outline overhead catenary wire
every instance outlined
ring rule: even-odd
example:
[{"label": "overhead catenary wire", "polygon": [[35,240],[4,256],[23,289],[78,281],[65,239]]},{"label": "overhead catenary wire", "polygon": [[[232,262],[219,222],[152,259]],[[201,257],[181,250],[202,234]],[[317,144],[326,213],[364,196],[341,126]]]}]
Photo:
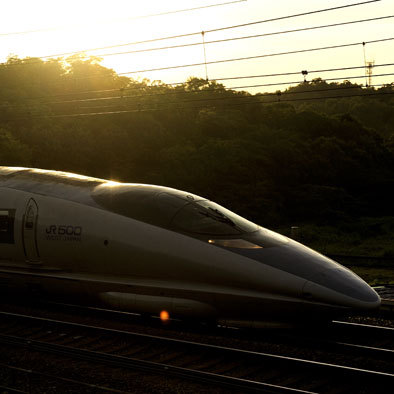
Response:
[{"label": "overhead catenary wire", "polygon": [[[257,78],[270,77],[285,76],[298,75],[302,73],[302,71],[291,71],[293,72],[288,72],[268,74],[264,74],[244,76],[239,76],[220,78],[216,78],[213,80],[218,81],[233,80]],[[323,69],[313,70],[307,70],[308,74],[317,73],[329,72],[340,71],[350,70],[363,69],[365,68],[364,64],[363,66],[355,66],[336,68]],[[374,67],[380,67],[393,66],[394,63],[386,63],[382,64],[374,65]]]},{"label": "overhead catenary wire", "polygon": [[[265,87],[278,86],[284,85],[301,84],[306,82],[302,80],[298,80],[300,81],[279,82],[277,83],[259,84],[242,86],[228,87],[228,89],[244,89],[261,87]],[[345,80],[343,81],[354,79],[362,79],[366,76],[362,75],[360,76],[350,76],[334,78],[325,78],[324,81],[334,81]],[[374,75],[375,77],[392,76],[394,75],[394,73],[385,73],[383,74],[378,74]],[[367,88],[370,85],[366,85]]]},{"label": "overhead catenary wire", "polygon": [[[185,100],[179,100],[170,102],[166,102],[166,104],[186,103],[195,102],[217,101],[228,100],[248,99],[252,99],[257,97],[272,96],[282,97],[283,95],[306,94],[313,94],[316,92],[321,92],[341,90],[356,89],[361,89],[362,87],[358,85],[354,86],[346,86],[330,87],[322,89],[305,90],[295,91],[280,91],[274,92],[258,93],[254,95],[240,95],[226,96],[216,97],[194,98],[189,99]],[[111,105],[101,106],[90,106],[92,107],[82,106],[79,108],[83,109],[87,109],[112,108],[126,105],[119,102]],[[376,84],[371,87],[380,87],[385,86],[384,84]],[[145,96],[135,96],[134,98],[139,98]]]},{"label": "overhead catenary wire", "polygon": [[[76,91],[52,95],[38,96],[33,96],[25,98],[25,100],[44,100],[50,98],[64,97],[78,95],[83,95],[95,93],[106,93],[117,92],[122,93],[124,98],[124,92],[129,91],[140,91],[143,89],[151,90],[156,88],[171,87],[182,85],[186,85],[189,81],[182,81],[184,82],[166,83],[162,83],[158,85],[144,85],[136,87],[131,87],[107,89]],[[284,76],[300,75],[302,71],[292,71],[287,72],[268,74],[251,75],[241,76],[236,76],[211,79],[211,82],[260,78]],[[350,66],[348,67],[328,68],[324,69],[308,70],[308,74],[315,74],[320,73],[364,69],[366,66]],[[109,97],[105,97],[67,100],[48,102],[44,102],[54,104],[81,101],[93,101],[96,99],[103,99],[118,98],[121,96],[113,96]],[[196,91],[185,91],[173,90],[173,91],[162,93],[145,93],[145,95],[155,95],[188,94],[196,93]],[[394,63],[374,64],[374,68],[394,66]],[[333,78],[325,78],[324,81],[332,81],[346,79],[351,79],[354,77],[350,76],[351,77]],[[281,82],[277,85],[282,85],[305,82],[303,81],[298,81],[294,82]],[[275,84],[256,84],[255,87],[273,86]],[[247,88],[246,84],[245,86],[233,87],[226,87],[226,89]]]},{"label": "overhead catenary wire", "polygon": [[[286,95],[308,94],[311,95],[321,92],[341,90],[346,90],[363,89],[361,85],[352,85],[350,86],[330,86],[326,88],[291,91],[283,91],[260,93],[253,95],[239,95],[214,97],[194,98],[185,100],[167,101],[164,103],[165,105],[172,104],[178,104],[196,102],[218,101],[227,100],[248,99],[252,100],[259,97],[270,96],[276,96],[279,98]],[[128,105],[127,101],[123,100],[128,98],[135,99],[147,97],[143,95],[138,96],[114,97],[110,98],[120,100],[119,102],[111,105],[102,106],[80,107],[82,109],[98,109],[120,107]],[[368,87],[368,88],[375,87],[381,87],[388,86],[385,84],[376,84]],[[209,91],[197,91],[193,93],[214,93],[208,90]],[[92,101],[89,99],[87,100],[76,100],[76,102],[87,102]],[[163,103],[159,103],[151,103],[154,105],[163,105]],[[75,103],[75,101],[66,101],[65,103]],[[43,103],[46,104],[59,104],[56,102],[51,103]],[[325,98],[334,98],[332,95]],[[141,105],[141,101],[136,104]],[[304,83],[301,80],[300,85]],[[386,75],[394,75],[393,73]],[[231,89],[226,92],[231,92]],[[364,78],[361,76],[357,78]]]},{"label": "overhead catenary wire", "polygon": [[[227,59],[215,61],[207,62],[205,58],[203,63],[196,64],[199,65],[203,65],[207,66],[208,64],[221,63],[229,61],[237,61],[257,58],[271,56],[276,56],[294,53],[308,52],[311,51],[327,49],[342,47],[353,45],[358,45],[358,43],[352,43],[350,44],[345,44],[328,47],[317,48],[313,48],[301,50],[287,52],[274,54],[268,54],[249,57],[245,58]],[[256,76],[236,76],[238,77],[218,78],[214,78],[214,80],[221,81],[233,79],[251,78]],[[159,70],[173,68],[188,67],[195,66],[193,65],[187,65],[173,66],[164,68],[154,69],[155,70]],[[143,70],[120,73],[117,75],[126,75],[139,72],[143,72],[152,71],[150,70]],[[235,87],[232,89],[242,88],[264,86],[263,83],[259,85],[251,85],[243,87]],[[379,42],[386,41],[394,39],[394,38],[389,38],[387,39],[370,41],[369,43]],[[88,76],[90,77],[78,78],[74,78],[77,80],[92,78],[98,78],[98,76]],[[394,16],[384,16],[386,17],[372,18],[368,19],[368,20],[387,18]],[[106,92],[115,91],[118,89],[107,89]],[[276,32],[272,33],[266,33],[267,35],[272,34],[284,33],[282,32]],[[352,21],[350,22],[344,22],[347,23],[355,23],[359,21]],[[269,84],[265,84],[265,86],[270,86]],[[334,26],[332,25],[323,25],[326,26]],[[175,83],[177,84],[183,84],[182,83]],[[316,26],[311,28],[317,28]],[[305,29],[311,29],[310,27]],[[275,74],[271,74],[272,77]],[[73,92],[69,94],[75,94]],[[365,45],[365,42],[362,43]],[[270,85],[273,86],[274,84]]]},{"label": "overhead catenary wire", "polygon": [[[123,110],[104,112],[87,113],[55,115],[38,116],[35,118],[52,118],[83,117],[103,115],[121,114],[128,113],[134,113],[152,111],[159,111],[168,110],[168,108],[163,108],[159,109],[155,108],[145,109]],[[346,95],[347,96],[340,95],[336,96],[301,98],[289,99],[285,99],[279,101],[281,102],[304,101],[308,101],[330,99],[344,98],[357,97],[375,97],[394,94],[394,92],[380,92],[378,93],[369,93]],[[271,101],[260,102],[254,101],[252,102],[232,104],[232,106],[245,105],[261,105],[274,103],[278,103],[278,100]],[[200,106],[196,107],[180,107],[177,109],[185,109],[200,108]]]},{"label": "overhead catenary wire", "polygon": [[[245,2],[248,0],[234,0],[225,2],[190,8],[163,12],[152,14],[142,15],[138,16],[113,20],[108,21],[106,22],[112,23],[122,21],[129,21],[133,20],[144,19],[153,17],[164,16],[172,14],[187,12],[216,7],[238,3]],[[4,36],[23,35],[35,33],[47,32],[66,29],[70,27],[70,24],[65,26],[61,26],[50,28],[39,29],[23,31],[16,32],[0,33],[0,37]],[[107,21],[100,20],[96,22],[101,24]],[[82,28],[86,28],[83,24]]]},{"label": "overhead catenary wire", "polygon": [[[172,101],[163,103],[163,105],[182,104],[186,103],[199,102],[206,102],[213,101],[217,102],[229,100],[234,101],[249,99],[250,100],[257,98],[269,96],[276,96],[280,99],[276,100],[281,102],[280,98],[287,95],[289,96],[293,95],[304,94],[308,94],[312,95],[315,93],[328,92],[342,90],[353,90],[357,89],[359,90],[362,88],[359,86],[344,86],[339,87],[333,87],[320,89],[293,91],[258,93],[254,95],[237,95],[231,96],[215,97],[195,98],[186,100],[178,101]],[[99,109],[120,107],[124,107],[127,105],[118,103],[113,105],[101,106],[82,106],[79,108],[84,110],[88,109]],[[370,87],[381,87],[385,85],[380,84],[376,84]],[[331,96],[327,96],[326,98],[331,98]],[[142,97],[143,96],[138,96],[135,98]]]},{"label": "overhead catenary wire", "polygon": [[[255,21],[242,24],[228,26],[204,30],[204,34],[233,29],[270,22],[293,18],[325,12],[363,5],[376,2],[382,0],[373,0],[369,1],[361,2],[346,5],[322,9],[306,12],[273,18]],[[201,35],[202,31],[193,32],[144,40],[126,43],[80,50],[49,55],[34,57],[31,59],[43,59],[66,56],[81,53],[91,52],[101,50],[129,46],[154,42]],[[173,48],[180,47],[184,47],[194,45],[201,45],[201,41],[200,43],[187,44],[176,46],[172,46]],[[101,56],[112,56],[112,54],[102,54]],[[276,33],[271,33],[271,35],[278,34],[285,34],[278,32]],[[221,42],[217,40],[208,43]],[[161,49],[167,49],[170,47],[164,47]],[[125,52],[126,53],[133,53],[133,51]],[[149,49],[153,51],[157,49]]]},{"label": "overhead catenary wire", "polygon": [[[147,97],[165,96],[172,95],[187,94],[191,94],[213,92],[218,89],[208,90],[190,91],[177,91],[173,92],[151,93],[146,93],[138,95],[124,95],[103,97],[93,98],[77,99],[60,101],[44,102],[44,104],[67,104],[85,102],[106,101],[132,98]],[[291,81],[274,83],[260,84],[239,86],[229,87],[225,88],[229,91],[239,89],[244,89],[262,87],[266,87],[286,85],[301,84],[305,82],[302,79],[297,81]],[[332,78],[327,78],[323,81],[335,81],[355,79],[360,79],[364,78],[364,74],[360,76],[351,76]],[[394,76],[394,73],[375,74],[375,77]]]},{"label": "overhead catenary wire", "polygon": [[[168,69],[188,67],[244,60],[255,59],[264,57],[285,55],[329,49],[341,48],[363,44],[363,48],[367,44],[394,40],[394,36],[389,38],[346,44],[335,45],[326,47],[303,49],[273,54],[266,54],[247,57],[242,58],[226,59],[208,62],[200,63],[188,65],[180,65],[147,70],[132,71],[116,74],[119,75],[125,75],[137,73],[156,71]],[[328,25],[323,25],[285,31],[266,33],[260,35],[236,37],[220,40],[206,41],[193,44],[186,44],[181,46],[209,44],[220,42],[252,38],[280,34],[292,33],[320,28],[331,27],[348,24],[366,22],[374,20],[393,18],[394,15],[386,16],[361,20],[339,23]],[[235,80],[239,79],[280,76],[281,75],[293,75],[300,74],[300,71],[296,72],[269,74],[254,76],[240,76],[217,78],[212,79],[216,81]],[[304,81],[291,82],[253,85],[225,88],[228,89],[240,89],[256,87],[280,85],[296,83],[300,83]],[[321,12],[329,10],[377,2],[382,0],[374,0],[328,9],[308,12],[308,13],[294,15],[289,17],[293,17],[317,12]],[[333,69],[308,71],[310,73],[357,69],[365,68],[365,66],[358,66]],[[257,23],[264,23],[262,21],[239,25],[217,29],[207,30],[204,33],[223,30],[231,28],[236,28]],[[89,92],[109,92],[114,91],[140,89],[140,87],[136,88],[92,90],[88,91]],[[120,97],[103,98],[95,99],[70,100],[69,102],[77,102],[111,99],[119,99]],[[364,93],[361,95],[339,96],[330,96],[325,98],[338,98],[362,96],[371,96],[371,94]],[[312,94],[320,90],[311,91],[289,92],[290,94],[307,93]],[[179,82],[171,84],[163,84],[157,85],[158,87],[184,84],[186,82]],[[248,98],[252,99],[261,94],[248,96],[235,96],[237,97]],[[66,94],[72,95],[75,94],[87,94],[86,90],[85,92],[71,92]],[[341,79],[364,78],[358,76],[341,78]],[[89,78],[99,78],[97,76],[82,78],[74,78],[78,80]],[[181,93],[196,93],[195,90],[190,92],[174,92],[174,94]],[[122,96],[125,98],[143,97],[141,96]],[[325,81],[337,80],[340,78],[329,78]],[[381,65],[376,65],[376,67],[390,65],[394,64],[383,64]],[[386,76],[394,74],[382,74],[377,76]],[[357,86],[352,86],[348,89],[357,89]],[[146,94],[148,95],[167,94],[169,93]],[[280,101],[299,101],[297,100],[287,100],[283,99]],[[274,95],[277,93],[266,93],[266,95]],[[81,116],[84,114],[75,114],[72,116]],[[119,46],[132,45],[130,44],[120,44]],[[163,48],[154,48],[150,50],[158,50]],[[281,17],[274,20],[283,19],[287,17]],[[234,98],[236,97],[225,97],[222,99]],[[158,40],[167,39],[169,37],[157,39]],[[324,97],[314,98],[315,99],[324,99]],[[330,88],[329,91],[337,89],[335,88]],[[288,92],[283,92],[280,94],[288,94]],[[157,40],[149,40],[150,43]],[[384,94],[382,93],[372,94],[375,95]],[[64,95],[57,95],[54,97],[59,97]],[[138,108],[137,112],[143,111]],[[211,100],[218,100],[218,98],[214,98]],[[201,31],[195,34],[202,34]],[[133,53],[133,51],[123,53]],[[70,116],[68,115],[58,115],[61,116]],[[383,86],[381,85],[372,85],[375,86]],[[273,20],[265,20],[265,22]],[[173,47],[165,47],[167,49]],[[305,98],[300,100],[307,100]],[[106,56],[105,54],[100,56]]]},{"label": "overhead catenary wire", "polygon": [[[334,45],[321,47],[312,48],[281,52],[277,53],[265,54],[243,57],[209,61],[202,63],[197,63],[178,65],[169,66],[157,68],[148,69],[136,70],[125,72],[118,73],[118,75],[125,75],[149,72],[192,67],[215,64],[258,59],[261,58],[280,56],[309,52],[325,50],[342,48],[361,45],[365,42],[367,44],[372,44],[381,42],[385,42],[394,40],[394,37],[390,37],[388,38],[380,39],[368,41]],[[82,78],[80,79],[85,79],[90,77]]]},{"label": "overhead catenary wire", "polygon": [[[294,50],[275,53],[265,54],[243,57],[217,60],[188,64],[177,65],[155,68],[129,71],[117,73],[116,76],[121,76],[151,72],[193,67],[225,63],[258,59],[270,57],[289,55],[296,54],[326,50],[343,48],[361,45],[379,43],[393,41],[394,37],[386,38],[368,41],[350,43],[311,48]],[[89,76],[74,78],[74,81],[78,81],[90,79],[107,78],[109,75],[102,76],[93,75]],[[217,79],[213,78],[211,79],[215,80]]]},{"label": "overhead catenary wire", "polygon": [[[353,24],[375,21],[394,18],[393,14],[388,16],[384,16],[372,18],[337,23],[331,24],[314,26],[302,28],[259,34],[244,36],[213,40],[209,41],[203,40],[203,42],[195,42],[186,44],[182,44],[160,47],[140,49],[129,51],[97,54],[96,57],[106,57],[123,55],[149,52],[183,48],[195,46],[214,44],[248,39],[259,38],[277,35],[308,31],[326,28],[343,26]],[[205,35],[205,30],[199,34]],[[48,58],[52,56],[39,57],[42,58]]]},{"label": "overhead catenary wire", "polygon": [[[120,75],[126,75],[134,73],[151,71],[156,70],[160,70],[172,68],[189,67],[196,65],[203,65],[207,66],[209,64],[220,63],[232,61],[238,61],[270,56],[276,56],[294,53],[308,52],[311,51],[343,47],[353,45],[358,45],[358,43],[353,43],[351,44],[344,44],[335,46],[318,48],[313,48],[288,52],[273,54],[268,54],[255,56],[244,58],[226,59],[208,62],[204,58],[204,63],[201,63],[189,65],[181,65],[162,68],[146,70],[133,71],[117,74]],[[276,18],[275,19],[280,19],[313,13],[318,12],[341,8],[346,8],[352,6],[376,2],[377,1],[368,1],[366,2],[358,3],[321,10],[313,11],[306,13]],[[234,26],[208,30],[209,31],[215,31],[244,26],[244,25],[234,25]],[[361,20],[364,21],[368,21],[378,19],[384,19],[394,16],[384,16],[386,17],[371,18],[367,20]],[[367,42],[369,43],[380,42],[394,39],[393,37],[388,39],[378,40]],[[76,78],[76,80],[91,78],[97,78],[97,76],[91,76],[83,78]],[[272,33],[267,33],[263,35],[278,34],[282,34],[286,32],[276,32]],[[222,78],[218,79],[216,78],[213,80],[230,80],[231,77],[227,78]],[[362,22],[361,21],[356,21],[344,22],[344,24]],[[246,25],[262,23],[262,20],[257,22],[251,22]],[[332,25],[323,25],[319,27],[326,27],[338,25],[339,24],[334,24]],[[290,32],[300,31],[303,29],[296,29],[293,31],[285,31]],[[304,29],[312,29],[319,28],[315,26]],[[262,85],[250,85],[249,87],[260,86]],[[242,78],[245,76],[238,76],[234,78]],[[241,37],[237,37],[234,39],[241,39]],[[240,88],[242,87],[234,87],[234,89]],[[366,45],[364,41],[362,45]],[[264,21],[271,21],[272,19]],[[201,32],[197,33],[201,35]],[[230,38],[225,40],[231,40]],[[109,88],[107,91],[111,91]]]}]

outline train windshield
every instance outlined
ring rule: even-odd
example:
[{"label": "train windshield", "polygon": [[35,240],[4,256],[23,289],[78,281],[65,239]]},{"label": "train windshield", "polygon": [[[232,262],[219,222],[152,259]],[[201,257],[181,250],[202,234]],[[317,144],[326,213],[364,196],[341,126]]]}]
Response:
[{"label": "train windshield", "polygon": [[255,224],[247,220],[225,208],[217,204],[207,200],[200,200],[185,205],[175,216],[172,221],[172,226],[182,231],[199,234],[220,235],[237,235],[257,231],[259,227]]},{"label": "train windshield", "polygon": [[195,195],[167,188],[144,185],[107,185],[103,184],[95,188],[92,197],[99,206],[115,213],[147,223],[172,230],[198,236],[213,235],[236,235],[254,232],[258,230],[258,226],[217,204]]}]

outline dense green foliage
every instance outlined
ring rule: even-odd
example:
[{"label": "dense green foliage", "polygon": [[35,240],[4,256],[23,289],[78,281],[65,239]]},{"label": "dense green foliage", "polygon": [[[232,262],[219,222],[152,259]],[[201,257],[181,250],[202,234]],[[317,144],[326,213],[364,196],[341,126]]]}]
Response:
[{"label": "dense green foliage", "polygon": [[99,59],[75,56],[68,59],[48,60],[11,58],[0,67],[0,165],[18,165],[69,171],[123,181],[160,184],[187,190],[214,200],[263,225],[276,226],[304,222],[319,224],[346,223],[360,217],[394,216],[392,193],[394,189],[394,84],[379,89],[363,88],[348,81],[330,84],[320,79],[291,88],[278,94],[252,94],[225,89],[224,85],[194,78],[183,84],[168,86],[159,82],[138,81],[123,77],[100,65]]}]

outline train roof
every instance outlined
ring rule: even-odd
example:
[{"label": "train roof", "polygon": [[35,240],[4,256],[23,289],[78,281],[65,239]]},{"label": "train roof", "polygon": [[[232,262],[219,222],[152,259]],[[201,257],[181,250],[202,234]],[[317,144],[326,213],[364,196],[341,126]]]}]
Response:
[{"label": "train roof", "polygon": [[176,231],[199,234],[198,236],[206,236],[212,232],[217,235],[238,235],[243,232],[252,232],[258,229],[256,225],[216,204],[196,195],[183,191],[161,186],[117,182],[65,172],[19,167],[0,167],[0,187],[18,190],[33,194],[47,196],[75,202],[107,211],[150,224]]},{"label": "train roof", "polygon": [[191,196],[201,198],[179,190],[167,187],[154,185],[133,183],[125,183],[86,176],[68,172],[20,167],[8,167],[0,166],[0,186],[56,197],[67,198],[67,189],[71,189],[75,191],[79,189],[81,193],[90,194],[103,193],[104,189],[117,193],[131,192],[137,194],[156,194],[165,192],[189,199]]},{"label": "train roof", "polygon": [[4,183],[23,186],[23,184],[27,185],[33,183],[49,183],[63,185],[67,185],[83,187],[90,187],[98,185],[109,181],[102,179],[79,175],[73,173],[51,170],[47,170],[31,168],[17,167],[0,167],[0,181],[2,185]]},{"label": "train roof", "polygon": [[107,210],[127,216],[150,222],[154,220],[145,217],[155,215],[162,216],[179,209],[184,205],[192,201],[204,200],[200,197],[183,191],[161,186],[127,183],[123,183],[66,172],[40,169],[17,167],[0,167],[0,186],[32,193],[71,201]]}]

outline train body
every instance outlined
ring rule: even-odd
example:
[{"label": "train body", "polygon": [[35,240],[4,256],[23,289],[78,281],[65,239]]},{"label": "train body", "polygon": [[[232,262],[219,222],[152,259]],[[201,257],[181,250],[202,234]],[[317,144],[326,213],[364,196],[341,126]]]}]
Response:
[{"label": "train body", "polygon": [[155,315],[165,310],[172,317],[251,322],[273,319],[296,319],[302,316],[329,317],[354,311],[372,310],[380,306],[380,297],[366,283],[351,271],[328,258],[292,240],[257,225],[208,200],[186,192],[159,186],[120,183],[63,172],[13,167],[0,167],[0,285],[3,290],[59,295],[83,302],[90,302],[116,309]]}]

